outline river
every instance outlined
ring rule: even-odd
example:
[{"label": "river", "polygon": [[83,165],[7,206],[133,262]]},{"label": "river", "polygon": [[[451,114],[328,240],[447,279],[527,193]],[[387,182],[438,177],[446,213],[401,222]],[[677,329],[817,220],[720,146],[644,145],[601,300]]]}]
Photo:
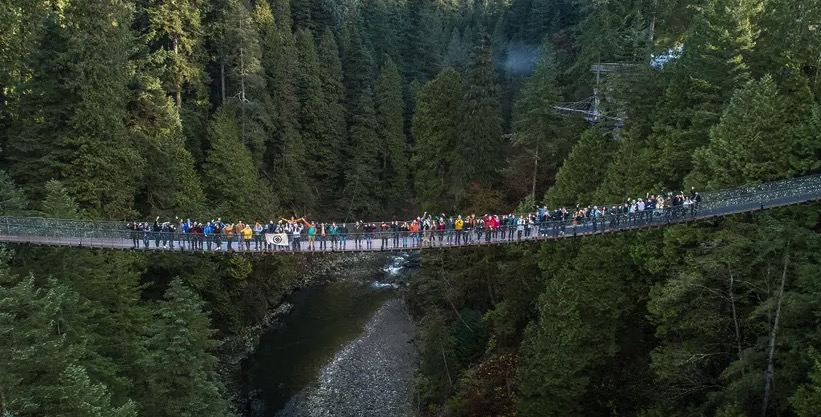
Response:
[{"label": "river", "polygon": [[390,257],[382,271],[371,271],[364,276],[347,276],[340,280],[300,290],[287,300],[294,308],[281,320],[281,324],[263,335],[255,352],[246,363],[245,373],[255,397],[254,406],[246,413],[247,417],[411,416],[413,408],[412,381],[418,361],[414,340],[415,329],[398,290],[405,276],[408,255]]}]

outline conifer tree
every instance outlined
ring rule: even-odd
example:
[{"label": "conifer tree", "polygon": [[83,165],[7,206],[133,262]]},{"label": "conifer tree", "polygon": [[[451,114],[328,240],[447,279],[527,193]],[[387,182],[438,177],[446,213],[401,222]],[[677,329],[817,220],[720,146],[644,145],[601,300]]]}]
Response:
[{"label": "conifer tree", "polygon": [[760,2],[745,0],[715,0],[707,3],[694,18],[689,39],[680,60],[671,66],[670,83],[659,108],[654,129],[657,143],[661,149],[660,158],[656,163],[661,171],[669,172],[669,177],[665,184],[668,188],[679,188],[683,178],[692,168],[692,157],[694,150],[706,145],[710,130],[719,121],[723,107],[729,100],[735,89],[743,85],[749,78],[749,68],[747,63],[757,32],[755,22],[761,6]]},{"label": "conifer tree", "polygon": [[416,110],[413,117],[412,130],[415,141],[411,162],[413,168],[415,196],[420,206],[432,212],[449,211],[455,206],[455,191],[451,182],[454,157],[457,153],[457,138],[459,126],[459,110],[464,93],[461,78],[456,70],[448,68],[423,87],[416,97]]},{"label": "conifer tree", "polygon": [[[315,192],[310,188],[306,166],[306,150],[300,130],[300,103],[297,89],[298,59],[294,37],[289,28],[276,24],[276,18],[266,4],[260,3],[255,12],[255,20],[263,45],[263,67],[266,78],[267,90],[271,100],[271,112],[273,116],[270,121],[272,133],[266,148],[263,160],[263,170],[272,184],[281,203],[298,211],[303,211],[315,206]],[[286,4],[280,6],[289,11]]]},{"label": "conifer tree", "polygon": [[492,53],[487,36],[483,35],[480,45],[475,48],[470,68],[465,81],[465,93],[460,109],[460,118],[458,142],[455,148],[453,164],[454,168],[453,181],[458,190],[464,191],[467,186],[474,181],[488,187],[498,186],[500,170],[505,160],[505,151],[502,139],[500,112],[498,97],[499,92],[496,82],[496,75],[491,57]]},{"label": "conifer tree", "polygon": [[103,384],[96,384],[92,382],[83,367],[75,365],[69,365],[60,376],[60,381],[64,388],[65,392],[62,397],[63,407],[60,411],[60,416],[69,417],[138,417],[136,404],[130,401],[119,407],[111,406],[111,395]]},{"label": "conifer tree", "polygon": [[380,140],[380,176],[381,182],[387,185],[383,198],[386,207],[402,207],[401,201],[406,200],[408,187],[408,160],[406,139],[404,133],[403,104],[401,78],[398,68],[394,62],[389,58],[382,67],[377,83],[375,94],[377,127]]},{"label": "conifer tree", "polygon": [[146,395],[142,402],[144,413],[160,417],[167,416],[194,415],[206,417],[221,417],[230,415],[228,404],[220,397],[220,388],[215,375],[216,358],[211,354],[217,343],[213,340],[208,318],[203,311],[203,303],[199,296],[189,289],[178,278],[171,281],[164,300],[160,301],[148,345],[152,354],[147,357],[144,365],[146,378],[143,385]]},{"label": "conifer tree", "polygon": [[209,126],[208,134],[210,147],[204,169],[204,183],[209,206],[221,215],[227,218],[240,218],[262,209],[254,204],[258,195],[262,193],[250,153],[241,143],[239,124],[232,110],[224,106],[214,114]]},{"label": "conifer tree", "polygon": [[326,138],[325,147],[330,154],[328,158],[328,170],[334,174],[329,179],[331,185],[319,193],[325,200],[324,206],[338,206],[337,199],[344,185],[344,168],[342,160],[342,151],[347,140],[347,129],[344,104],[345,94],[343,79],[342,65],[336,40],[330,29],[326,28],[319,41],[317,51],[320,62],[320,78],[322,82],[323,95],[327,106],[327,113],[324,119]]},{"label": "conifer tree", "polygon": [[50,180],[45,184],[46,192],[46,196],[42,204],[41,211],[44,216],[65,219],[77,218],[80,214],[78,205],[74,198],[70,196],[64,186],[57,180]]},{"label": "conifer tree", "polygon": [[305,28],[296,33],[296,50],[298,57],[299,67],[296,73],[297,89],[300,102],[299,122],[301,129],[301,134],[306,150],[306,169],[316,193],[320,195],[327,190],[331,190],[334,186],[333,180],[337,174],[337,167],[339,155],[339,148],[333,148],[329,140],[331,136],[326,118],[329,112],[329,107],[323,91],[320,63],[317,55],[314,38],[311,32]]},{"label": "conifer tree", "polygon": [[810,376],[810,381],[800,387],[790,399],[790,402],[798,417],[812,417],[821,413],[821,361],[816,356]]},{"label": "conifer tree", "polygon": [[424,82],[433,78],[440,70],[439,64],[442,60],[444,49],[441,44],[442,22],[433,0],[411,0],[407,2],[408,14],[408,23],[405,35],[402,43],[404,47],[404,55],[402,61],[408,63],[403,67],[407,79],[411,80],[415,79]]},{"label": "conifer tree", "polygon": [[557,160],[561,157],[566,140],[563,128],[565,124],[553,108],[560,99],[556,79],[558,71],[558,65],[555,50],[549,42],[545,41],[541,49],[540,57],[535,63],[533,73],[523,86],[515,103],[513,117],[513,126],[515,130],[514,144],[523,146],[532,153],[534,163],[532,191],[534,198],[540,161],[544,161],[543,165],[552,165],[555,170]]},{"label": "conifer tree", "polygon": [[62,141],[65,147],[73,150],[72,158],[63,160],[62,179],[81,205],[88,208],[98,215],[111,218],[128,216],[133,213],[133,202],[136,186],[136,176],[144,162],[128,139],[126,105],[129,95],[128,87],[133,71],[128,56],[135,45],[130,26],[133,9],[128,3],[119,0],[108,2],[71,2],[64,11],[68,45],[64,61],[70,64],[66,84],[78,98],[76,105],[72,107],[69,119],[70,130]]},{"label": "conifer tree", "polygon": [[345,155],[347,161],[344,200],[341,205],[346,212],[357,216],[374,215],[381,210],[381,200],[384,190],[379,183],[379,172],[378,165],[380,150],[380,143],[378,135],[372,84],[372,58],[371,53],[364,44],[358,30],[355,26],[350,32],[349,46],[345,49],[345,64],[346,109],[349,113],[348,117],[349,139]]},{"label": "conifer tree", "polygon": [[13,215],[22,213],[28,207],[28,200],[25,194],[14,182],[13,178],[4,171],[0,170],[0,212],[4,215]]},{"label": "conifer tree", "polygon": [[9,165],[9,172],[20,184],[24,185],[26,192],[34,199],[42,198],[43,187],[49,179],[61,177],[63,168],[74,152],[65,144],[65,138],[73,131],[70,124],[71,112],[80,98],[69,86],[70,72],[66,70],[70,64],[66,52],[69,46],[68,33],[62,25],[62,19],[57,13],[49,12],[42,17],[40,26],[36,32],[36,47],[29,53],[26,65],[32,69],[32,74],[20,87],[30,93],[20,96],[17,110],[19,119],[15,130],[8,132],[18,134],[3,150]]},{"label": "conifer tree", "polygon": [[816,138],[807,138],[795,124],[786,123],[789,118],[786,107],[786,98],[779,94],[773,79],[766,75],[763,79],[749,82],[746,86],[738,90],[725,110],[721,120],[710,133],[710,144],[697,152],[694,157],[696,166],[693,178],[699,187],[726,188],[752,182],[769,181],[804,174],[807,167],[802,161],[811,161],[820,147]]},{"label": "conifer tree", "polygon": [[175,106],[180,109],[183,103],[183,91],[186,87],[198,93],[204,80],[202,43],[204,34],[201,25],[201,13],[205,6],[205,0],[187,0],[176,2],[149,0],[144,7],[147,20],[147,32],[146,41],[153,52],[153,59],[159,63],[162,83],[164,88],[174,99]]},{"label": "conifer tree", "polygon": [[597,186],[600,185],[615,152],[618,147],[618,142],[601,130],[591,129],[583,133],[580,139],[575,145],[556,175],[556,183],[546,194],[545,201],[550,207],[565,206],[572,206],[578,203],[584,205],[596,203],[593,198]]},{"label": "conifer tree", "polygon": [[[74,385],[63,379],[66,370],[87,358],[88,353],[82,340],[88,336],[82,333],[84,304],[75,292],[51,279],[42,287],[37,284],[33,275],[23,278],[11,274],[6,264],[9,255],[3,252],[3,265],[0,271],[0,348],[5,353],[0,360],[3,371],[0,375],[0,384],[4,398],[3,406],[6,410],[23,415],[58,415],[71,406],[65,401],[78,393],[73,391]],[[82,414],[67,414],[78,416]]]},{"label": "conifer tree", "polygon": [[139,77],[136,86],[135,96],[130,106],[131,114],[130,131],[143,158],[149,163],[141,178],[138,199],[141,203],[139,207],[144,213],[157,213],[170,214],[176,211],[190,215],[202,211],[204,203],[204,196],[198,175],[195,171],[193,158],[185,146],[179,113],[179,109],[175,107],[171,98],[162,91],[160,80],[150,75],[146,74]]}]

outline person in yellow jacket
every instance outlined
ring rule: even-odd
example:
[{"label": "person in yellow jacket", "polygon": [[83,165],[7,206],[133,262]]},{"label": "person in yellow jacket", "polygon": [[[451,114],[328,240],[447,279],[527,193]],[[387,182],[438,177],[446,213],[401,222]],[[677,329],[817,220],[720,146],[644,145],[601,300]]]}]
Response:
[{"label": "person in yellow jacket", "polygon": [[234,236],[234,225],[232,224],[229,224],[225,225],[224,230],[225,238],[227,242],[227,251],[232,251],[232,244]]},{"label": "person in yellow jacket", "polygon": [[456,235],[455,244],[458,245],[461,243],[461,239],[464,226],[464,221],[461,216],[460,214],[454,223],[455,235]]},{"label": "person in yellow jacket", "polygon": [[253,230],[250,226],[246,224],[242,234],[245,245],[246,251],[250,251],[251,244],[251,240],[253,236]]}]

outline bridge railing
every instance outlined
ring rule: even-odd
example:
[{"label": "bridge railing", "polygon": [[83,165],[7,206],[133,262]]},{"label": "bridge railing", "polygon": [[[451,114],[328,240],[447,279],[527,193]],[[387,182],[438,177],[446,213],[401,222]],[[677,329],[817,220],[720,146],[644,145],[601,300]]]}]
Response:
[{"label": "bridge railing", "polygon": [[[568,234],[585,234],[644,227],[655,224],[685,221],[692,218],[700,218],[753,210],[764,207],[780,206],[821,198],[821,174],[704,193],[702,203],[698,206],[667,207],[663,210],[648,211],[633,213],[613,213],[594,218],[555,220],[528,226],[529,230],[524,237],[530,239],[558,237]],[[100,247],[129,247],[136,241],[161,242],[187,242],[189,247],[194,236],[190,234],[127,230],[125,222],[18,217],[0,217],[0,240],[6,241],[66,245],[78,245]],[[345,238],[349,241],[365,240],[370,236],[374,241],[417,238],[417,244],[423,236],[434,237],[438,240],[453,237],[460,232],[449,230],[412,233],[394,231],[365,234],[348,233]],[[494,231],[495,237],[488,239],[486,230],[475,229],[461,232],[460,237],[470,238],[472,242],[484,239],[484,243],[497,243],[510,239],[510,229],[505,225]],[[308,241],[304,231],[301,237],[303,248]],[[325,240],[340,239],[341,237],[326,236]],[[502,239],[498,235],[504,231],[509,235]],[[255,244],[262,237],[255,236],[251,240]],[[513,237],[518,240],[518,230],[513,230]],[[224,245],[225,235],[219,237]]]}]

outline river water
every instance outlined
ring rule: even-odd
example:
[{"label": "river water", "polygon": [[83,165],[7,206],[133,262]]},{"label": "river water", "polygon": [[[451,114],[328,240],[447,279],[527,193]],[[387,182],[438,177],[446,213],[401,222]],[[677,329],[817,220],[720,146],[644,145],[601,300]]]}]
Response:
[{"label": "river water", "polygon": [[246,365],[246,374],[256,397],[255,406],[245,415],[249,417],[398,416],[411,416],[413,407],[412,384],[418,361],[414,343],[415,329],[397,289],[402,283],[407,256],[390,257],[382,271],[372,271],[364,276],[354,276],[298,291],[287,301],[294,306],[290,313],[282,319],[282,324],[261,337],[258,348]]}]

